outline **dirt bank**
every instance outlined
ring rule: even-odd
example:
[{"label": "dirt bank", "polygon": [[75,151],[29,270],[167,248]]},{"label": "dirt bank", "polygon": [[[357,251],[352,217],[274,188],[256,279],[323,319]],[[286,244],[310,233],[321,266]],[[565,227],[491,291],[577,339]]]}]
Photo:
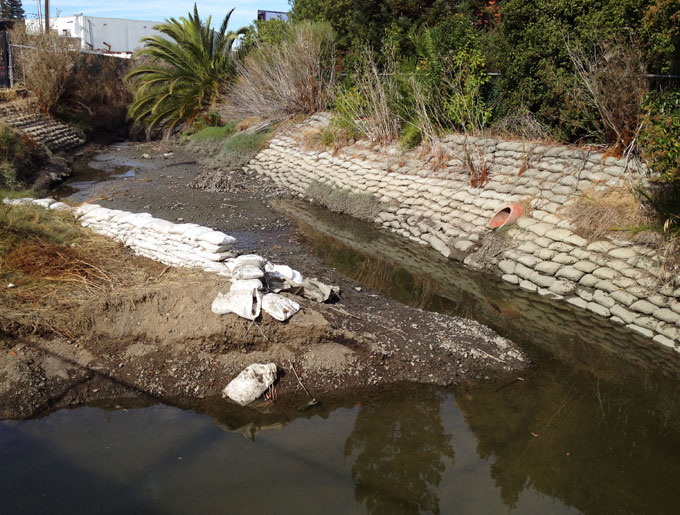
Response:
[{"label": "dirt bank", "polygon": [[103,291],[83,292],[76,301],[52,295],[48,300],[15,302],[11,310],[0,311],[0,417],[5,418],[28,418],[58,407],[111,398],[148,396],[157,400],[214,398],[242,368],[254,362],[275,362],[281,371],[278,386],[279,402],[305,395],[291,371],[294,366],[309,390],[319,399],[336,392],[408,381],[441,385],[496,378],[526,367],[529,361],[516,347],[478,323],[410,308],[366,290],[332,270],[328,270],[298,242],[298,236],[285,219],[267,205],[277,191],[234,172],[231,191],[215,193],[187,187],[199,170],[195,157],[171,144],[119,145],[97,159],[140,164],[134,177],[113,179],[92,185],[86,193],[108,207],[145,212],[174,221],[183,220],[207,225],[236,236],[240,250],[258,252],[275,262],[285,262],[307,275],[341,287],[343,300],[333,305],[318,304],[296,297],[304,309],[285,324],[265,315],[255,324],[232,315],[218,316],[211,313],[210,305],[217,292],[229,289],[226,279],[198,271],[173,269],[129,254],[125,249],[115,249],[120,255],[117,266],[128,278]]}]

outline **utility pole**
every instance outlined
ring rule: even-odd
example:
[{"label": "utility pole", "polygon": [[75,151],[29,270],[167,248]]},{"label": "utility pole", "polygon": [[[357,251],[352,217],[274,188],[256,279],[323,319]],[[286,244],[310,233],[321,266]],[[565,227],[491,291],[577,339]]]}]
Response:
[{"label": "utility pole", "polygon": [[49,0],[45,0],[45,34],[49,34],[50,29],[49,25],[50,15],[49,13],[50,9],[49,4]]}]

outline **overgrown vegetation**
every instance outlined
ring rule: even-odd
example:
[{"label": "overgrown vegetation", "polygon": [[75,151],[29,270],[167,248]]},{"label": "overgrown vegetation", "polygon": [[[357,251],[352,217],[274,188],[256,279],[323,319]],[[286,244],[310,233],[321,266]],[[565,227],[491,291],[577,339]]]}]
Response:
[{"label": "overgrown vegetation", "polygon": [[237,133],[239,123],[231,122],[221,127],[207,127],[189,136],[189,146],[197,153],[202,155],[201,163],[213,168],[228,171],[241,168],[251,160],[265,146],[271,135],[269,128],[262,126],[256,126]]},{"label": "overgrown vegetation", "polygon": [[125,133],[127,126],[127,108],[132,97],[129,85],[124,79],[129,62],[106,56],[81,53],[78,45],[72,39],[59,36],[55,33],[39,34],[27,34],[23,26],[18,26],[11,33],[13,44],[14,81],[32,93],[42,110],[77,125],[87,133]]},{"label": "overgrown vegetation", "polygon": [[310,114],[327,109],[329,95],[334,84],[335,34],[328,24],[304,22],[292,25],[277,22],[277,37],[273,37],[267,32],[247,40],[243,58],[237,64],[238,80],[227,96],[227,111],[231,117],[238,118],[252,116],[274,120],[280,120],[299,114]]},{"label": "overgrown vegetation", "polygon": [[24,187],[31,182],[39,167],[45,159],[45,151],[37,146],[35,141],[14,131],[5,124],[0,122],[0,194],[4,189],[12,190]]},{"label": "overgrown vegetation", "polygon": [[193,120],[205,109],[214,105],[234,78],[235,65],[232,50],[233,45],[240,32],[226,31],[233,8],[225,17],[218,29],[211,27],[211,17],[202,22],[195,4],[193,12],[179,19],[171,18],[154,28],[165,35],[143,38],[144,47],[138,52],[137,57],[148,57],[152,62],[134,68],[128,75],[134,86],[134,99],[129,110],[130,116],[137,122],[142,122],[150,131],[157,127],[169,134],[181,123]]}]

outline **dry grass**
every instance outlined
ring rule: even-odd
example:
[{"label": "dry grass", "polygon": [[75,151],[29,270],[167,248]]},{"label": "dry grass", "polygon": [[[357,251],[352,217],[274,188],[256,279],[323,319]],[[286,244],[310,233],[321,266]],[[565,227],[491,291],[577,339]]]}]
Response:
[{"label": "dry grass", "polygon": [[281,120],[300,114],[312,114],[324,110],[335,80],[335,74],[333,66],[335,51],[335,37],[331,27],[320,23],[301,23],[290,27],[289,31],[280,43],[259,45],[237,64],[238,80],[229,93],[225,110],[228,118],[240,118],[255,117],[271,120]]},{"label": "dry grass", "polygon": [[71,215],[31,206],[0,206],[0,329],[16,326],[38,330],[48,330],[66,337],[72,337],[73,308],[87,303],[114,289],[146,283],[162,269],[162,265],[132,257],[129,252],[119,244],[80,227]]},{"label": "dry grass", "polygon": [[646,214],[640,201],[632,191],[626,188],[616,188],[598,189],[594,187],[581,193],[576,202],[564,209],[564,213],[574,224],[577,233],[589,240],[594,241],[606,238],[614,232],[623,231],[636,232],[641,228],[650,225],[650,219]]}]

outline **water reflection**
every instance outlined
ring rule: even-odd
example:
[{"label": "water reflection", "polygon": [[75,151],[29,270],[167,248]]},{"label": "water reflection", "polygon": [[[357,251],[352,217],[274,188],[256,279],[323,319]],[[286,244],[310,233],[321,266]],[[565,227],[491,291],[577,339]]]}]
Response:
[{"label": "water reflection", "polygon": [[451,436],[445,432],[442,420],[441,408],[444,397],[441,393],[430,391],[420,391],[418,397],[410,399],[384,399],[360,407],[356,417],[354,429],[347,439],[345,446],[345,456],[353,461],[351,472],[355,485],[355,495],[357,502],[365,505],[368,513],[377,514],[440,513],[439,491],[444,470],[453,463],[454,455]]}]

